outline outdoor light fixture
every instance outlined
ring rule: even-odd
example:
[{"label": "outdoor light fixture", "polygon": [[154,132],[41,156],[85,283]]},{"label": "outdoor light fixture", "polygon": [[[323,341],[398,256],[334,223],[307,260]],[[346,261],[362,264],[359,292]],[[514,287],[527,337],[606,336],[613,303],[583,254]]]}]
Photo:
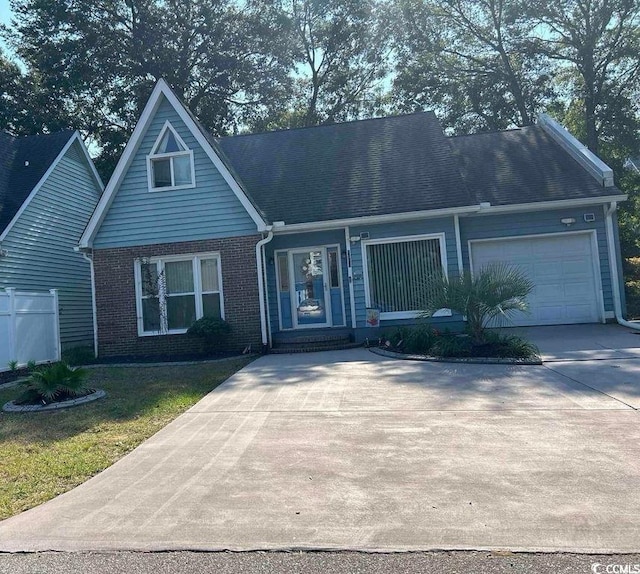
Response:
[{"label": "outdoor light fixture", "polygon": [[570,226],[576,222],[576,219],[574,218],[562,218],[560,222],[567,226]]}]

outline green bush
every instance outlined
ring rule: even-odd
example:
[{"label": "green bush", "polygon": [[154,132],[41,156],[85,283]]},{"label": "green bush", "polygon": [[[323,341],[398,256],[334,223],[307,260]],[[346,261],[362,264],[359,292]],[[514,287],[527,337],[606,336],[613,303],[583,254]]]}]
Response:
[{"label": "green bush", "polygon": [[203,338],[208,346],[225,346],[232,330],[230,325],[222,319],[210,317],[204,317],[194,322],[189,328],[187,332],[189,335]]},{"label": "green bush", "polygon": [[473,356],[473,345],[472,340],[469,336],[461,335],[444,334],[437,337],[435,342],[431,350],[431,354],[438,357],[442,357],[451,358],[458,357],[460,358]]},{"label": "green bush", "polygon": [[539,349],[533,344],[517,336],[502,334],[498,332],[491,331],[487,331],[484,338],[485,340],[484,344],[475,346],[474,351],[475,356],[483,356],[505,358],[536,359],[539,358]]},{"label": "green bush", "polygon": [[405,340],[405,351],[414,354],[430,354],[431,351],[437,339],[437,335],[431,327],[424,325],[419,325],[410,330]]},{"label": "green bush", "polygon": [[84,369],[71,367],[63,362],[58,362],[34,370],[28,380],[22,383],[23,391],[16,401],[19,404],[45,404],[62,401],[84,395],[90,390],[84,384],[88,372]]}]

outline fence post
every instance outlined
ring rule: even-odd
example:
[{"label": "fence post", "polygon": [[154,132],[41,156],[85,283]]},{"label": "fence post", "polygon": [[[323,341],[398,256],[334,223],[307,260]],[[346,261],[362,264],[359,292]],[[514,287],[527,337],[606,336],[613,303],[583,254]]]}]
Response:
[{"label": "fence post", "polygon": [[56,360],[59,361],[61,360],[61,346],[60,333],[59,310],[59,306],[58,289],[50,289],[49,291],[51,294],[53,299],[54,313],[54,343],[56,351]]},{"label": "fence post", "polygon": [[17,351],[16,346],[16,318],[17,316],[15,306],[15,288],[4,288],[9,297],[9,351],[10,361],[18,360],[16,355]]}]

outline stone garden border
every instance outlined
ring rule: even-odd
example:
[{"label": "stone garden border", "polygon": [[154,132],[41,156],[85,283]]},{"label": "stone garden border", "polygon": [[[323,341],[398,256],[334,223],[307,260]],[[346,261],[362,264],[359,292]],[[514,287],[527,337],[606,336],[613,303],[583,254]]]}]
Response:
[{"label": "stone garden border", "polygon": [[97,400],[106,396],[106,392],[100,389],[96,389],[91,393],[87,395],[73,399],[44,405],[17,405],[14,401],[10,401],[5,404],[2,409],[5,412],[37,412],[57,410],[76,406]]},{"label": "stone garden border", "polygon": [[418,361],[455,363],[476,364],[502,364],[525,365],[543,365],[542,359],[528,359],[506,358],[476,357],[464,357],[460,358],[450,357],[438,357],[422,355],[401,353],[377,347],[369,347],[369,351],[375,354],[396,359]]}]

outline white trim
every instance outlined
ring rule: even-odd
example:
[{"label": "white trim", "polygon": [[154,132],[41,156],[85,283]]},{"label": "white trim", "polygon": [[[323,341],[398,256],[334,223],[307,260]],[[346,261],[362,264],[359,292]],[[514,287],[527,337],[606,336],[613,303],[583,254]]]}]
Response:
[{"label": "white trim", "polygon": [[59,314],[59,304],[58,289],[50,289],[49,292],[53,297],[54,317],[53,336],[54,334],[54,343],[56,350],[56,356],[55,360],[60,361],[61,359],[61,342]]},{"label": "white trim", "polygon": [[83,151],[91,172],[101,193],[103,189],[102,182],[89,155],[78,131],[75,131],[72,135],[41,178],[24,201],[4,230],[0,232],[0,243],[4,240],[10,231],[35,197],[46,181],[66,154],[74,142],[78,141]]},{"label": "white trim", "polygon": [[353,329],[357,328],[357,321],[355,305],[355,296],[353,274],[352,257],[350,239],[350,231],[348,225],[345,228],[345,247],[347,259],[347,276],[349,287],[350,310],[351,318],[351,325]]},{"label": "white trim", "polygon": [[610,187],[614,185],[614,175],[613,170],[583,144],[578,140],[559,123],[546,114],[542,113],[538,116],[538,124],[591,175],[604,187]]},{"label": "white trim", "polygon": [[[136,305],[137,331],[139,337],[185,334],[188,329],[168,329],[164,331],[144,331],[144,324],[142,308],[142,283],[141,270],[142,260],[157,264],[160,262],[164,271],[164,264],[168,262],[187,261],[192,260],[194,295],[196,315],[196,320],[203,317],[203,308],[201,300],[203,294],[199,264],[202,260],[217,259],[217,268],[219,288],[220,312],[221,319],[225,319],[223,282],[222,277],[222,265],[220,252],[203,252],[205,253],[180,254],[164,256],[157,256],[137,258],[134,261],[134,270]],[[166,295],[163,302],[166,306]],[[162,313],[160,319],[162,320]]]},{"label": "white trim", "polygon": [[590,198],[586,198],[562,200],[535,202],[523,204],[516,204],[501,206],[490,206],[481,208],[475,215],[491,215],[504,213],[527,212],[557,210],[590,205],[598,205],[613,201],[625,201],[628,197],[625,193],[612,196],[602,196]]},{"label": "white trim", "polygon": [[267,231],[267,225],[233,177],[193,119],[172,91],[166,81],[159,79],[142,113],[108,184],[80,240],[80,248],[86,248],[90,247],[125,175],[129,166],[135,155],[163,96],[167,99],[213,163],[255,223],[259,232]]},{"label": "white trim", "polygon": [[468,248],[470,271],[473,275],[473,259],[472,244],[477,243],[499,242],[502,241],[534,239],[554,237],[563,237],[569,235],[591,235],[592,266],[596,283],[594,285],[598,307],[599,320],[603,323],[606,317],[604,302],[602,276],[600,266],[598,245],[597,240],[597,231],[593,229],[591,230],[585,230],[545,233],[498,237],[494,238],[472,239],[468,240]]},{"label": "white trim", "polygon": [[457,262],[458,268],[458,272],[459,276],[463,276],[463,262],[462,249],[460,228],[459,219],[459,215],[455,214],[454,217],[454,226],[456,246]]},{"label": "white trim", "polygon": [[[448,264],[446,250],[446,235],[444,231],[440,233],[392,237],[384,238],[370,239],[361,241],[363,275],[365,294],[365,305],[368,309],[371,305],[370,290],[368,268],[368,256],[366,246],[371,245],[397,243],[415,241],[423,241],[437,239],[439,240],[440,252],[442,269],[446,277],[448,277]],[[420,310],[414,311],[380,312],[380,320],[409,319],[417,318],[420,314]],[[442,309],[443,313],[439,312],[438,316],[451,316],[451,311],[446,312]]]},{"label": "white trim", "polygon": [[628,197],[625,193],[612,196],[603,196],[597,197],[512,204],[503,206],[477,205],[462,207],[438,209],[369,216],[293,224],[284,224],[274,228],[274,233],[280,235],[303,232],[309,232],[353,226],[358,226],[437,218],[443,218],[456,215],[461,216],[490,215],[505,213],[543,211],[590,205],[597,205],[613,201],[624,201]]},{"label": "white trim", "polygon": [[[161,130],[152,147],[152,152],[146,156],[148,191],[153,193],[160,192],[196,188],[195,166],[193,150],[188,147],[167,119]],[[153,162],[157,160],[168,159],[185,156],[190,157],[191,179],[191,183],[187,184],[161,187],[153,187],[154,176],[153,167]],[[181,146],[183,147],[183,151],[176,152],[152,153],[160,144],[164,136],[167,131],[171,131],[173,135]],[[170,166],[171,180],[175,181],[174,166],[173,161],[170,161]]]},{"label": "white trim", "polygon": [[275,234],[282,234],[331,229],[353,226],[359,226],[369,224],[398,222],[416,220],[428,218],[437,218],[449,216],[456,214],[465,215],[470,215],[480,211],[480,206],[466,206],[468,207],[449,208],[408,212],[351,218],[321,221],[316,222],[293,224],[285,224],[273,229]]}]

